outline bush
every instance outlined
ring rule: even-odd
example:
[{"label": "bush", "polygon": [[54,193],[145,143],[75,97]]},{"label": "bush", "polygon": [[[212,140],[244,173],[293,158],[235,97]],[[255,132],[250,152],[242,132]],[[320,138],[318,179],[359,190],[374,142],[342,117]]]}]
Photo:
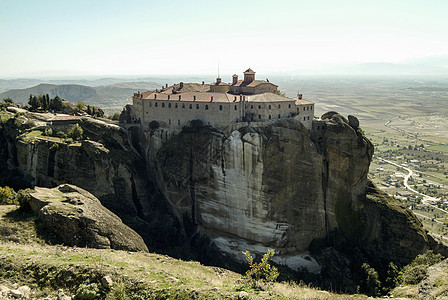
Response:
[{"label": "bush", "polygon": [[363,277],[361,281],[361,291],[365,293],[370,296],[379,296],[380,292],[381,284],[379,277],[378,272],[367,263],[363,263],[361,267],[363,273]]},{"label": "bush", "polygon": [[83,131],[83,130],[77,123],[76,125],[72,127],[68,130],[67,135],[68,137],[74,139],[72,140],[77,140],[82,139]]},{"label": "bush", "polygon": [[15,191],[11,188],[7,186],[3,187],[0,187],[0,205],[7,205],[18,204],[17,200],[16,199],[16,195]]},{"label": "bush", "polygon": [[79,286],[79,287],[76,292],[76,299],[87,300],[99,299],[100,297],[100,291],[97,284],[95,283],[84,283]]},{"label": "bush", "polygon": [[425,278],[428,267],[437,263],[442,260],[442,254],[436,254],[432,251],[429,251],[424,254],[419,255],[408,265],[403,268],[403,279],[404,283],[409,284],[417,284]]},{"label": "bush", "polygon": [[252,257],[249,251],[243,252],[245,258],[249,265],[250,269],[246,273],[244,277],[250,285],[255,287],[261,284],[271,283],[275,281],[279,275],[278,269],[269,263],[272,259],[274,255],[274,250],[270,249],[264,254],[262,259],[260,263],[254,262]]}]

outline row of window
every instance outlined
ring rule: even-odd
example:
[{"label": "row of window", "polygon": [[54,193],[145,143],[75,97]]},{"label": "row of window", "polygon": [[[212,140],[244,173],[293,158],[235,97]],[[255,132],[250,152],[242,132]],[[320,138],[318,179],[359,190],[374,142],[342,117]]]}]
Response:
[{"label": "row of window", "polygon": [[[310,106],[303,107],[303,110],[312,110],[313,107],[311,106]],[[189,103],[188,107],[189,109],[193,109],[193,105]],[[154,107],[158,107],[158,102],[154,102]],[[162,102],[161,105],[162,108],[164,108],[166,103]],[[175,102],[174,107],[177,108],[179,107],[178,103],[176,103]],[[205,106],[205,110],[208,110],[209,108],[210,107],[206,104]],[[172,107],[172,103],[168,103],[168,108],[170,108]],[[182,103],[182,108],[186,108],[186,104],[184,103]],[[200,105],[198,104],[196,104],[196,109],[200,109]],[[223,106],[221,105],[219,105],[219,110],[223,110]],[[236,105],[234,105],[234,110],[238,110],[238,106]],[[254,105],[250,105],[250,109],[254,109]],[[268,105],[268,109],[272,109],[272,105]],[[278,109],[281,109],[281,105],[279,103],[278,105]],[[151,107],[152,106],[152,102],[149,102],[149,107]],[[260,105],[258,105],[258,109],[260,109],[263,107]],[[291,108],[291,104],[288,104],[288,108]],[[297,111],[299,111],[299,108],[297,108]]]}]

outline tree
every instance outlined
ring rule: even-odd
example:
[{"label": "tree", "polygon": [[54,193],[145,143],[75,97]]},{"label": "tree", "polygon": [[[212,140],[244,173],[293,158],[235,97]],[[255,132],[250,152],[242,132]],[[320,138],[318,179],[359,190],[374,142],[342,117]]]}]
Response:
[{"label": "tree", "polygon": [[263,257],[259,263],[254,262],[252,257],[249,251],[243,252],[245,258],[249,265],[250,269],[246,273],[244,277],[252,286],[258,286],[262,283],[271,283],[275,281],[279,275],[278,270],[276,267],[270,265],[269,263],[272,259],[274,255],[274,250],[270,249],[263,256]]},{"label": "tree", "polygon": [[75,106],[77,110],[81,112],[81,111],[85,111],[87,108],[84,102],[80,101],[78,101]]},{"label": "tree", "polygon": [[55,111],[61,111],[63,107],[63,103],[62,99],[58,96],[54,97],[56,98],[50,100],[50,109],[54,110]]},{"label": "tree", "polygon": [[41,108],[41,104],[39,99],[38,98],[38,97],[30,95],[30,98],[28,103],[31,107],[31,110],[37,110],[40,106]]},{"label": "tree", "polygon": [[73,139],[74,140],[78,140],[82,138],[83,133],[83,129],[77,124],[76,125],[72,127],[68,130],[67,135],[68,137]]},{"label": "tree", "polygon": [[361,267],[363,273],[363,277],[361,281],[361,287],[362,291],[371,296],[377,296],[380,294],[381,282],[380,283],[378,272],[367,263],[363,263]]}]

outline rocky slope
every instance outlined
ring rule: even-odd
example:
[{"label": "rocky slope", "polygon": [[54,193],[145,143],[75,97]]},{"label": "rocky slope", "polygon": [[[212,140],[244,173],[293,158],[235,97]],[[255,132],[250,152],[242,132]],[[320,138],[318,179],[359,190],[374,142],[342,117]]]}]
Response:
[{"label": "rocky slope", "polygon": [[428,249],[428,239],[419,221],[400,204],[369,185],[367,174],[374,147],[363,135],[356,118],[351,116],[347,119],[335,112],[325,114],[311,132],[295,120],[283,120],[250,124],[238,123],[222,132],[195,122],[178,134],[159,128],[141,128],[137,125],[124,125],[126,129],[104,124],[85,118],[81,124],[88,139],[72,145],[51,142],[26,134],[17,139],[8,138],[8,151],[1,151],[11,166],[15,166],[38,185],[53,186],[66,182],[80,186],[99,198],[104,205],[120,215],[137,216],[131,225],[142,235],[150,246],[161,245],[166,247],[195,244],[199,238],[211,241],[200,244],[204,253],[213,248],[237,261],[243,259],[240,251],[247,250],[258,255],[270,248],[276,249],[275,261],[296,270],[303,267],[317,274],[325,262],[318,259],[318,252],[328,247],[343,251],[360,250],[371,264],[393,261],[400,263],[409,262],[415,255]]}]

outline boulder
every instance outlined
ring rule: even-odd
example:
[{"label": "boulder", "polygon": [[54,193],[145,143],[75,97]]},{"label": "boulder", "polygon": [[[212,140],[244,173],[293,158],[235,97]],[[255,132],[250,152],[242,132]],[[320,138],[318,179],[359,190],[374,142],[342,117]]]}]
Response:
[{"label": "boulder", "polygon": [[64,184],[53,189],[36,187],[34,191],[30,195],[29,205],[48,229],[61,239],[62,242],[71,246],[75,246],[97,248],[107,248],[132,251],[149,251],[143,240],[137,233],[123,223],[120,218],[101,205],[100,201],[87,191],[73,185]]}]

